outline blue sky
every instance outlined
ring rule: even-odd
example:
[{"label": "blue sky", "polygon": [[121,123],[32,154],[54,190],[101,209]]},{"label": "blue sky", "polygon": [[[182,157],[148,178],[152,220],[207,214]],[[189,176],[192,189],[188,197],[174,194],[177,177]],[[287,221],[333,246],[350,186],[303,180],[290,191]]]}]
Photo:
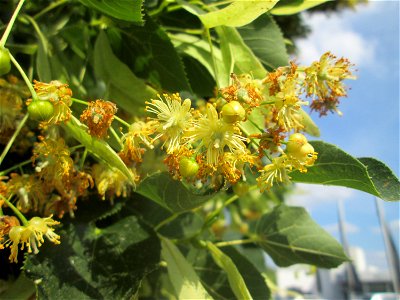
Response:
[{"label": "blue sky", "polygon": [[[306,39],[298,41],[300,51],[296,59],[301,65],[307,65],[328,50],[339,56],[347,56],[356,66],[358,80],[346,82],[351,88],[348,98],[343,99],[340,106],[343,116],[331,115],[320,119],[316,113],[311,115],[321,129],[321,140],[337,145],[343,150],[356,157],[374,157],[384,162],[399,176],[399,5],[398,1],[371,1],[365,5],[359,5],[355,11],[350,10],[329,16],[322,14],[306,15],[305,20],[311,26],[312,34]],[[384,247],[375,210],[374,197],[368,194],[345,188],[308,185],[301,184],[290,200],[291,203],[305,206],[310,212],[315,220],[338,238],[337,219],[337,200],[343,201],[346,213],[347,231],[347,238],[350,245],[362,247],[371,266],[381,269],[387,269],[384,253]],[[399,244],[399,203],[384,202],[385,218]]]}]

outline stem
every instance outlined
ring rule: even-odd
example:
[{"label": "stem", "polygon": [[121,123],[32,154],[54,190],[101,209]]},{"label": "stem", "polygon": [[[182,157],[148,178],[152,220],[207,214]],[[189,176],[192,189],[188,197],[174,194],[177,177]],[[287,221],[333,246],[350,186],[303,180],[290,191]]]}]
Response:
[{"label": "stem", "polygon": [[10,57],[11,60],[20,73],[27,86],[31,93],[33,102],[38,100],[38,97],[30,81],[22,68],[16,60],[12,55],[13,54],[9,53]]},{"label": "stem", "polygon": [[67,0],[59,0],[61,1],[51,3],[51,4],[41,11],[34,16],[33,15],[33,19],[37,19],[38,18],[55,8],[59,6],[64,4],[65,3],[69,1]]},{"label": "stem", "polygon": [[0,41],[0,48],[5,46],[7,40],[13,26],[21,8],[22,8],[23,4],[25,0],[20,0],[12,16],[2,37]]},{"label": "stem", "polygon": [[10,167],[10,168],[0,172],[0,176],[6,175],[7,174],[12,171],[16,169],[26,165],[32,162],[31,160],[28,160],[24,161],[18,164],[13,166],[14,167]]},{"label": "stem", "polygon": [[124,120],[119,117],[115,115],[114,114],[114,119],[116,120],[127,127],[130,128],[131,125]]},{"label": "stem", "polygon": [[74,98],[71,98],[72,101],[79,104],[86,105],[87,107],[88,103],[87,101],[86,103],[86,101]]},{"label": "stem", "polygon": [[169,217],[162,221],[157,225],[156,225],[154,229],[156,230],[154,231],[157,231],[162,227],[172,221],[177,218],[180,214],[176,213],[173,214]]},{"label": "stem", "polygon": [[[10,201],[1,195],[0,196],[0,197],[4,199],[5,203],[8,205],[18,218],[22,221],[23,225],[28,226],[29,224],[28,220],[25,217]],[[11,199],[11,195],[10,198],[8,199]]]},{"label": "stem", "polygon": [[41,31],[39,26],[36,22],[31,16],[25,15],[24,16],[32,25],[36,32],[39,37],[40,40],[43,46],[44,52],[46,53],[48,52],[47,45],[47,40],[45,36],[44,36],[42,31]]},{"label": "stem", "polygon": [[250,239],[236,240],[222,242],[214,243],[215,246],[220,247],[230,246],[235,245],[239,245],[253,243],[257,241],[257,239],[251,238]]},{"label": "stem", "polygon": [[25,124],[28,119],[29,115],[28,112],[20,122],[17,127],[13,135],[10,140],[9,140],[0,157],[0,166],[3,161],[5,157],[10,149],[16,138],[20,132],[22,128]]},{"label": "stem", "polygon": [[79,166],[81,171],[82,170],[83,170],[85,159],[86,161],[87,154],[88,152],[86,148],[85,149],[80,160]]},{"label": "stem", "polygon": [[114,129],[115,128],[110,127],[109,129],[111,133],[114,137],[118,143],[122,150],[123,146],[124,147],[122,143],[121,144],[121,140],[120,138]]}]

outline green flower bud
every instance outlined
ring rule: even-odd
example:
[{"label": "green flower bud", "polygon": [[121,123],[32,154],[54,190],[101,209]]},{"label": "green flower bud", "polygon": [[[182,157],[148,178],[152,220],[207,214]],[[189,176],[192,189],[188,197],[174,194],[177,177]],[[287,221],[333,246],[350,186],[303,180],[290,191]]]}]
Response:
[{"label": "green flower bud", "polygon": [[286,145],[286,149],[287,153],[292,155],[297,152],[300,151],[300,148],[307,143],[307,139],[306,138],[303,134],[299,133],[293,133],[289,138],[289,140],[287,144]]},{"label": "green flower bud", "polygon": [[11,61],[10,57],[9,50],[3,47],[0,47],[0,76],[4,75],[10,72],[11,68]]},{"label": "green flower bud", "polygon": [[198,173],[199,167],[198,163],[193,159],[186,157],[184,157],[180,160],[179,165],[179,171],[181,175],[185,178],[189,178],[194,176]]},{"label": "green flower bud", "polygon": [[46,121],[50,119],[53,116],[54,112],[54,107],[52,103],[48,101],[40,100],[36,100],[38,101],[32,101],[28,107],[28,111],[30,116],[33,120],[42,121]]},{"label": "green flower bud", "polygon": [[239,102],[235,101],[231,101],[223,106],[221,113],[224,121],[227,123],[231,124],[240,121],[244,120],[246,116],[246,112],[245,110]]}]

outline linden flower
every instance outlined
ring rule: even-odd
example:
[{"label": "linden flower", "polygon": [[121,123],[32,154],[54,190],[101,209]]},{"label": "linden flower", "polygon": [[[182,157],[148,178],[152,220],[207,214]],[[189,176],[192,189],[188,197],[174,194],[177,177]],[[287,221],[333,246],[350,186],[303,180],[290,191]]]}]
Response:
[{"label": "linden flower", "polygon": [[133,161],[138,163],[142,162],[142,156],[145,151],[146,150],[140,146],[144,145],[151,149],[155,148],[152,144],[153,141],[150,135],[154,134],[158,126],[158,122],[154,121],[145,122],[141,121],[137,121],[130,126],[129,132],[125,134],[121,139],[123,145],[123,149],[119,154],[122,159],[127,163]]},{"label": "linden flower", "polygon": [[18,262],[17,255],[18,257],[18,245],[21,244],[21,251],[26,247],[29,253],[33,251],[36,255],[39,252],[38,247],[40,247],[44,241],[43,237],[44,235],[48,239],[55,244],[60,244],[60,239],[59,235],[55,234],[52,226],[59,224],[59,222],[53,220],[51,216],[46,218],[34,217],[29,221],[27,226],[16,226],[12,227],[8,234],[10,239],[6,242],[6,246],[10,246],[11,253],[9,258],[11,262]]},{"label": "linden flower", "polygon": [[[67,84],[63,84],[55,79],[49,83],[34,81],[34,87],[38,97],[41,100],[49,101],[53,104],[54,108],[54,112],[52,117],[47,121],[41,123],[42,126],[45,126],[54,124],[58,124],[62,122],[66,122],[70,119],[71,115],[71,111],[70,106],[73,104],[71,99],[72,93],[71,89],[69,89]],[[26,105],[30,105],[30,100],[28,100]]]},{"label": "linden flower", "polygon": [[224,176],[231,184],[236,184],[242,177],[245,181],[245,177],[244,168],[246,162],[251,166],[256,164],[258,158],[250,153],[251,152],[247,150],[246,152],[225,152],[220,162],[219,166]]},{"label": "linden flower", "polygon": [[0,219],[0,249],[4,249],[3,240],[4,240],[4,236],[8,234],[12,227],[21,225],[20,224],[19,221],[16,217],[12,216],[1,216]]},{"label": "linden flower", "polygon": [[206,149],[207,164],[214,166],[218,164],[220,158],[223,154],[226,146],[231,152],[246,152],[246,146],[243,142],[247,140],[246,138],[238,134],[239,130],[234,125],[225,123],[223,120],[218,118],[218,114],[213,105],[209,104],[207,106],[207,114],[202,116],[193,123],[193,128],[188,129],[187,139],[192,143],[200,141],[198,148],[205,147]]},{"label": "linden flower", "polygon": [[11,136],[12,132],[16,126],[18,118],[21,114],[22,104],[22,100],[19,94],[11,89],[7,88],[2,88],[1,86],[0,91],[0,133],[2,136],[6,135],[7,137]]},{"label": "linden flower", "polygon": [[271,163],[265,166],[261,171],[261,175],[257,179],[258,186],[263,193],[265,190],[270,190],[275,182],[288,183],[290,182],[290,178],[287,174],[287,168],[291,166],[288,165],[288,160],[286,154],[281,156],[273,159]]},{"label": "linden flower", "polygon": [[164,135],[165,141],[163,145],[167,147],[167,153],[171,153],[178,149],[181,143],[181,138],[183,133],[192,117],[191,110],[191,100],[186,98],[183,102],[179,94],[173,94],[170,96],[164,93],[163,98],[159,95],[159,100],[153,100],[150,102],[146,102],[146,110],[157,115],[156,119],[160,124],[157,130],[160,133],[154,138],[157,139]]},{"label": "linden flower", "polygon": [[301,105],[308,105],[308,102],[302,101],[298,98],[299,90],[298,84],[295,76],[288,76],[284,82],[280,92],[277,93],[276,98],[275,106],[277,111],[274,117],[275,120],[281,128],[282,127],[285,131],[289,131],[292,129],[298,130],[304,128],[303,124],[299,121],[301,118],[299,112]]},{"label": "linden flower", "polygon": [[14,194],[17,196],[18,200],[16,204],[17,208],[22,212],[25,213],[32,209],[32,210],[37,211],[40,204],[44,204],[47,198],[47,194],[43,185],[42,181],[37,179],[37,177],[33,175],[26,175],[28,174],[20,175],[13,172],[10,176],[11,178],[8,183],[8,190],[9,194]]},{"label": "linden flower", "polygon": [[87,110],[84,110],[79,119],[88,126],[90,134],[98,138],[103,138],[107,136],[107,132],[109,127],[110,127],[117,109],[116,105],[112,102],[100,100],[89,102]]},{"label": "linden flower", "polygon": [[316,96],[319,98],[312,103],[311,108],[320,112],[320,115],[326,115],[328,111],[335,111],[341,114],[337,109],[339,102],[338,97],[346,96],[346,90],[344,84],[341,82],[345,79],[355,79],[356,77],[352,75],[350,68],[352,65],[347,59],[343,58],[337,59],[334,55],[329,52],[324,53],[318,62],[314,62],[311,66],[305,69],[305,80],[307,96]]},{"label": "linden flower", "polygon": [[[106,165],[102,164],[95,164],[92,169],[92,173],[98,192],[104,201],[107,193],[107,195],[112,202],[115,196],[119,197],[121,196],[126,197],[130,189],[130,183],[126,177],[126,176],[116,169],[112,169]],[[131,170],[135,179],[138,180],[140,177],[135,174],[135,170]]]},{"label": "linden flower", "polygon": [[35,169],[47,184],[54,187],[59,190],[63,190],[65,186],[69,186],[71,175],[74,169],[73,165],[73,161],[70,156],[70,152],[63,139],[62,138],[54,139],[46,139],[43,137],[38,137],[41,141],[40,143],[36,143],[34,147],[32,160],[34,161],[39,158],[40,161],[37,165]]}]

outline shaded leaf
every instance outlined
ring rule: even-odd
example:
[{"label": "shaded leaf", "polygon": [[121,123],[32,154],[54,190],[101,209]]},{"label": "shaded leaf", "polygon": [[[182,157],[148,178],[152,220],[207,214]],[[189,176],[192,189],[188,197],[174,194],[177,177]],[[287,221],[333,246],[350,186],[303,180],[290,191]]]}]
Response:
[{"label": "shaded leaf", "polygon": [[258,243],[271,257],[278,266],[284,267],[300,263],[313,265],[324,268],[333,268],[348,260],[341,245],[315,222],[311,218],[304,208],[300,207],[291,207],[284,205],[280,205],[271,212],[264,215],[259,221],[257,225],[256,232],[260,239]]},{"label": "shaded leaf", "polygon": [[283,1],[277,4],[274,8],[270,10],[270,13],[276,15],[287,15],[296,14],[302,11],[319,5],[325,2],[330,1],[328,0],[297,0],[295,1],[292,0],[288,1]]},{"label": "shaded leaf", "polygon": [[216,264],[226,272],[230,286],[237,299],[252,299],[251,295],[242,276],[232,260],[232,259],[223,252],[220,249],[210,242],[207,242],[207,248],[210,252]]},{"label": "shaded leaf", "polygon": [[265,0],[261,1],[257,0],[240,1],[234,1],[234,2],[223,8],[215,11],[204,14],[200,14],[199,17],[205,27],[212,28],[218,26],[229,26],[236,27],[243,26],[251,22],[259,16],[264,13],[270,10],[279,0]]},{"label": "shaded leaf", "polygon": [[73,115],[69,122],[62,126],[66,131],[69,134],[75,139],[85,146],[88,151],[94,155],[101,161],[105,162],[107,164],[112,168],[118,169],[121,173],[125,175],[127,179],[131,182],[131,184],[135,185],[135,181],[133,175],[121,159],[111,147],[107,143],[88,134],[85,126],[78,120]]},{"label": "shaded leaf", "polygon": [[381,196],[382,199],[390,201],[400,201],[400,183],[391,169],[379,160],[372,158],[358,158],[367,168],[368,173],[377,190]]},{"label": "shaded leaf", "polygon": [[163,29],[149,17],[146,17],[145,26],[131,26],[129,30],[124,31],[124,46],[120,56],[134,68],[136,74],[142,78],[144,78],[161,89],[173,92],[184,91],[182,90],[191,91],[185,72],[183,64],[179,56],[170,39]]},{"label": "shaded leaf", "polygon": [[270,15],[265,14],[259,17],[251,23],[238,29],[241,36],[246,44],[263,64],[263,65],[272,70],[282,66],[287,66],[289,63],[289,58],[286,49],[284,38],[280,29]]},{"label": "shaded leaf", "polygon": [[88,7],[99,11],[114,18],[122,20],[136,23],[141,24],[143,23],[142,12],[142,0],[120,0],[116,1],[110,0],[78,0],[83,4]]},{"label": "shaded leaf", "polygon": [[108,98],[129,113],[136,115],[141,111],[144,111],[145,102],[156,96],[157,92],[146,84],[144,81],[136,77],[127,66],[118,59],[113,53],[106,35],[104,32],[100,32],[95,44],[94,53],[94,68],[97,78],[104,81],[108,88]]},{"label": "shaded leaf", "polygon": [[213,197],[216,194],[197,195],[190,192],[180,181],[174,180],[171,177],[168,173],[156,173],[144,179],[137,188],[136,192],[157,203],[173,212],[181,212],[195,208],[201,205]]},{"label": "shaded leaf", "polygon": [[192,266],[185,258],[181,253],[177,247],[168,239],[163,238],[161,239],[162,251],[162,256],[167,263],[168,272],[172,285],[173,285],[178,299],[212,299],[208,293],[204,288],[201,283],[199,278],[195,272]]},{"label": "shaded leaf", "polygon": [[[392,201],[399,200],[399,181],[389,169],[384,167],[384,164],[376,161],[364,160],[372,163],[371,168],[371,174],[368,173],[367,167],[359,160],[351,156],[342,150],[335,146],[321,141],[312,141],[311,143],[318,154],[318,158],[313,166],[307,168],[307,173],[301,173],[296,171],[289,174],[295,182],[312,183],[330,185],[343,186],[360,190],[371,194],[388,201]],[[377,179],[377,175],[381,172],[386,175],[385,179]],[[372,175],[376,179],[371,179]],[[382,167],[381,171],[377,170]]]},{"label": "shaded leaf", "polygon": [[160,260],[160,245],[159,240],[153,231],[139,222],[134,216],[128,216],[105,228],[96,228],[93,223],[80,222],[76,220],[72,223],[66,224],[60,232],[62,244],[54,246],[46,242],[37,255],[28,255],[24,268],[26,276],[35,282],[38,298],[44,299],[130,299],[137,293],[143,277],[150,272],[155,269]]},{"label": "shaded leaf", "polygon": [[231,258],[244,280],[247,287],[251,295],[251,299],[258,299],[262,300],[270,298],[270,291],[266,283],[264,278],[253,264],[249,261],[250,257],[245,256],[233,247],[229,246],[227,247],[222,247],[221,250],[226,255]]}]

